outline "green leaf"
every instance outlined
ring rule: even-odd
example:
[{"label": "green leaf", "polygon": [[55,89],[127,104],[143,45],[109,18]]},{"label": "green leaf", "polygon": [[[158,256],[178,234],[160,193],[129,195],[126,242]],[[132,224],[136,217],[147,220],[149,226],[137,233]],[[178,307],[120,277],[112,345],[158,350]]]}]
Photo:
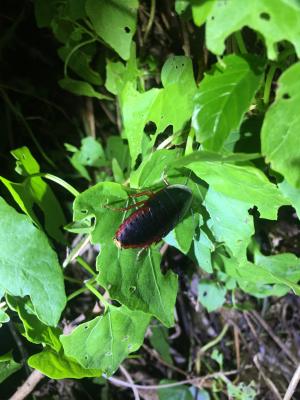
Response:
[{"label": "green leaf", "polygon": [[238,129],[242,121],[244,115],[248,110],[256,92],[260,85],[263,74],[262,64],[260,60],[256,58],[251,59],[235,55],[230,55],[223,58],[220,62],[213,66],[212,71],[206,74],[200,85],[194,100],[195,107],[193,113],[193,120],[192,124],[196,132],[196,138],[202,144],[204,149],[217,151],[220,150],[231,132]]},{"label": "green leaf", "polygon": [[29,295],[33,304],[35,312],[40,320],[46,324],[52,326],[56,325],[65,306],[66,300],[64,289],[63,276],[58,261],[57,256],[50,246],[45,234],[33,226],[30,220],[27,216],[18,213],[0,198],[0,218],[1,222],[0,239],[0,286],[13,296],[18,296],[23,297]]},{"label": "green leaf", "polygon": [[225,301],[226,292],[226,288],[221,286],[218,282],[208,281],[202,279],[198,286],[199,302],[210,312],[215,311],[223,305]]},{"label": "green leaf", "polygon": [[59,340],[59,335],[61,334],[61,330],[58,328],[49,327],[41,322],[36,315],[31,301],[27,298],[14,297],[7,295],[7,301],[10,308],[17,312],[23,324],[21,328],[21,332],[30,342],[38,344],[45,344],[53,348],[54,350],[59,351],[61,347],[61,344]]},{"label": "green leaf", "polygon": [[[159,400],[193,400],[194,398],[191,393],[188,386],[180,385],[179,386],[166,388],[158,388],[157,393],[158,391]],[[174,383],[174,381],[168,380],[163,380],[159,382],[161,383],[159,384],[169,384]]]},{"label": "green leaf", "polygon": [[197,219],[194,214],[189,214],[191,215],[188,215],[175,227],[174,232],[174,236],[178,245],[179,250],[185,254],[189,252],[193,240],[195,229],[197,225]]},{"label": "green leaf", "polygon": [[193,162],[198,161],[207,161],[214,162],[214,161],[222,163],[225,162],[235,164],[233,163],[243,162],[259,158],[261,158],[261,154],[257,153],[252,153],[248,154],[244,153],[222,154],[217,153],[203,150],[199,150],[175,160],[175,161],[171,163],[170,167],[176,168],[183,167]]},{"label": "green leaf", "polygon": [[277,43],[286,40],[291,42],[295,47],[297,55],[300,56],[300,38],[299,34],[300,18],[300,6],[298,2],[294,0],[272,0],[274,1],[264,0],[248,1],[244,3],[242,8],[239,0],[232,0],[230,1],[216,1],[214,6],[207,21],[206,30],[206,38],[207,48],[215,54],[223,54],[225,47],[225,39],[230,35],[246,26],[260,33],[264,36],[266,47],[267,45],[268,58],[274,60],[277,55]]},{"label": "green leaf", "polygon": [[[293,255],[288,253],[279,255],[265,257],[261,256],[260,259],[257,259],[256,264],[250,262],[246,260],[239,260],[235,258],[229,258],[223,257],[226,273],[237,280],[241,288],[245,291],[254,295],[265,295],[264,290],[261,294],[257,291],[264,285],[276,284],[283,285],[293,290],[295,294],[300,295],[300,286],[296,283],[299,279],[299,260]],[[280,295],[286,294],[286,291],[282,291],[280,287]],[[291,267],[286,268],[290,263]]]},{"label": "green leaf", "polygon": [[46,347],[42,352],[32,355],[28,360],[28,365],[32,368],[36,369],[42,373],[50,378],[55,379],[64,379],[68,378],[79,379],[87,377],[99,377],[102,372],[98,369],[88,369],[83,367],[75,361],[69,358],[61,351],[58,353],[50,348]]},{"label": "green leaf", "polygon": [[300,62],[292,66],[282,74],[278,82],[279,87],[276,93],[276,99],[267,112],[264,121],[261,134],[262,152],[266,157],[266,161],[270,163],[272,168],[283,175],[290,185],[300,188],[300,152],[299,148],[300,144],[299,140],[300,118],[299,112],[300,90],[300,83],[297,78],[300,73]]},{"label": "green leaf", "polygon": [[123,206],[128,197],[127,193],[123,186],[119,184],[110,182],[101,182],[79,194],[76,198],[73,205],[74,213],[74,221],[80,221],[89,217],[96,217],[96,221],[94,229],[91,235],[93,243],[98,243],[102,245],[106,243],[114,247],[113,238],[118,227],[121,223],[123,216],[122,212],[111,209],[111,207],[116,208]]},{"label": "green leaf", "polygon": [[136,47],[133,41],[131,48],[130,57],[126,65],[120,62],[113,62],[107,59],[106,66],[106,79],[105,86],[107,90],[116,95],[120,95],[124,87],[127,83],[131,83],[134,88],[136,88],[136,84],[139,73],[136,57]]},{"label": "green leaf", "polygon": [[138,250],[127,249],[123,251],[114,246],[106,244],[101,247],[101,252],[97,259],[97,268],[99,271],[98,283],[109,291],[110,297],[117,300],[132,310],[139,310],[154,316],[168,327],[172,326],[174,322],[174,307],[178,288],[177,277],[172,271],[168,271],[164,276],[161,272],[160,267],[161,256],[159,252],[152,249],[144,250],[144,254],[138,254]]},{"label": "green leaf", "polygon": [[34,211],[34,205],[37,205],[43,213],[45,229],[48,234],[53,238],[58,241],[64,242],[64,237],[61,231],[62,226],[65,225],[66,221],[62,209],[51,188],[41,177],[30,177],[30,175],[37,174],[40,172],[40,168],[38,164],[27,147],[22,147],[11,152],[16,159],[16,168],[20,173],[26,177],[22,183],[18,183],[12,182],[1,176],[0,180],[6,187],[23,212],[27,214],[37,226],[42,227]]},{"label": "green leaf", "polygon": [[97,34],[121,56],[125,60],[129,59],[130,55],[130,50],[132,38],[135,33],[136,27],[136,16],[138,5],[138,0],[123,0],[121,3],[117,0],[87,0],[86,5],[86,12],[92,23]]},{"label": "green leaf", "polygon": [[210,228],[215,237],[218,242],[224,242],[231,251],[234,256],[239,257],[246,257],[246,250],[254,231],[253,217],[248,214],[249,205],[243,201],[234,199],[223,194],[215,191],[210,187],[207,192],[204,202],[206,208],[210,215],[212,222]]},{"label": "green leaf", "polygon": [[278,186],[280,190],[283,194],[291,203],[291,205],[295,208],[299,221],[300,219],[300,189],[298,189],[292,186],[285,180],[284,181],[278,184]]},{"label": "green leaf", "polygon": [[140,166],[136,170],[131,173],[130,178],[131,187],[136,188],[143,188],[153,186],[158,183],[162,183],[166,170],[172,162],[176,163],[175,159],[178,159],[178,155],[180,154],[178,150],[169,150],[164,149],[160,150],[157,150],[144,159]]},{"label": "green leaf", "polygon": [[151,326],[151,331],[152,335],[148,338],[152,346],[160,355],[163,360],[172,365],[173,363],[172,356],[171,358],[170,351],[170,345],[168,339],[168,330],[164,327],[160,325],[155,325]]},{"label": "green leaf", "polygon": [[44,0],[35,0],[34,5],[35,17],[37,22],[37,26],[40,28],[48,27],[56,14],[57,10],[57,4],[56,0],[50,0],[45,2]]},{"label": "green leaf", "polygon": [[101,144],[97,140],[90,136],[81,140],[81,145],[80,150],[76,149],[70,160],[71,163],[76,170],[84,177],[89,180],[90,180],[89,174],[85,166],[92,167],[98,167],[102,166],[106,164],[104,151]]},{"label": "green leaf", "polygon": [[12,355],[12,350],[4,355],[0,356],[0,384],[4,381],[11,375],[20,369],[23,366],[19,363],[15,362]]},{"label": "green leaf", "polygon": [[109,97],[100,93],[100,92],[95,91],[93,87],[88,82],[84,81],[75,80],[70,78],[65,78],[58,81],[59,85],[64,89],[74,94],[81,96],[94,97],[100,100],[103,99],[109,99]]},{"label": "green leaf", "polygon": [[198,237],[194,237],[193,241],[194,249],[194,254],[198,263],[199,267],[201,268],[208,273],[212,273],[213,271],[212,265],[211,254],[215,249],[214,243],[211,241],[205,231],[201,228],[200,229],[200,234]]},{"label": "green leaf", "polygon": [[124,143],[124,142],[122,138],[118,136],[111,136],[107,139],[106,146],[106,155],[108,159],[112,161],[115,158],[123,171],[126,169],[129,170],[130,165],[128,144]]},{"label": "green leaf", "polygon": [[138,350],[143,341],[144,335],[150,319],[150,317],[141,312],[128,310],[125,306],[117,307],[109,305],[106,313],[102,316],[94,318],[92,321],[79,325],[70,335],[60,337],[66,355],[75,360],[85,368],[100,369],[104,374],[111,375],[116,370],[121,362],[132,352]]},{"label": "green leaf", "polygon": [[200,26],[204,24],[211,11],[215,4],[218,0],[201,0],[201,2],[198,0],[191,0],[192,8],[192,12],[193,20],[196,26]]},{"label": "green leaf", "polygon": [[156,129],[155,133],[151,136],[151,140],[149,146],[153,146],[159,133],[162,133],[168,126],[172,125],[174,133],[182,130],[191,117],[193,106],[193,99],[196,89],[193,73],[192,63],[189,58],[181,56],[172,56],[165,63],[162,70],[161,77],[164,88],[160,89],[155,88],[140,94],[130,82],[124,88],[120,96],[121,107],[124,126],[124,135],[128,140],[132,162],[134,166],[137,156],[142,152],[143,142],[145,135],[143,131],[149,122],[155,123]]},{"label": "green leaf", "polygon": [[288,200],[281,194],[276,185],[270,183],[266,176],[257,168],[250,166],[242,166],[219,162],[199,161],[187,165],[187,168],[191,169],[198,177],[206,181],[214,191],[218,192],[230,198],[244,202],[250,208],[257,206],[262,218],[273,219],[277,219],[277,211],[280,206],[289,204]]}]

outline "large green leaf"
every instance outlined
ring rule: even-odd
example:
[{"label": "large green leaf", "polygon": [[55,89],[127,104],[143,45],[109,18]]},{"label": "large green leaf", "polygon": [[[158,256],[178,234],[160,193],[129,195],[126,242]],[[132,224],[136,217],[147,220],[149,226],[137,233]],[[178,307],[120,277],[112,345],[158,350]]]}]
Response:
[{"label": "large green leaf", "polygon": [[18,183],[12,182],[5,178],[0,176],[0,180],[6,187],[23,212],[24,212],[34,221],[37,226],[41,227],[40,221],[38,219],[34,210],[34,205],[37,205],[43,213],[45,229],[48,234],[57,241],[64,241],[64,237],[61,231],[62,226],[65,225],[66,221],[62,209],[51,188],[41,177],[32,175],[40,173],[40,168],[38,164],[27,147],[23,147],[12,151],[12,155],[17,159],[17,171],[26,177],[22,183]]},{"label": "large green leaf", "polygon": [[132,352],[136,351],[141,345],[143,341],[145,332],[150,320],[149,316],[141,312],[128,310],[126,307],[117,307],[110,305],[104,315],[95,318],[89,322],[79,325],[69,336],[61,336],[61,340],[66,355],[74,359],[85,368],[99,369],[104,373],[111,375],[118,367],[121,362]]},{"label": "large green leaf", "polygon": [[299,111],[300,97],[300,82],[298,78],[300,75],[300,63],[296,63],[283,73],[278,82],[279,86],[276,95],[276,99],[267,112],[263,125],[261,134],[262,148],[262,152],[266,157],[266,161],[271,163],[271,167],[283,175],[288,183],[296,187],[300,188],[300,138],[299,134],[300,126],[300,115]]},{"label": "large green leaf", "polygon": [[225,57],[213,67],[212,71],[205,75],[205,77],[201,82],[194,101],[195,106],[193,114],[193,127],[195,128],[197,140],[202,143],[204,148],[208,150],[220,150],[231,132],[238,129],[245,113],[249,108],[255,94],[259,87],[263,73],[260,60],[256,58],[249,59],[234,55],[230,55]]},{"label": "large green leaf", "polygon": [[202,161],[198,161],[185,166],[190,169],[199,177],[204,180],[217,192],[234,199],[244,202],[250,208],[257,206],[260,213],[261,217],[269,219],[277,219],[277,209],[283,205],[289,204],[289,201],[281,194],[276,185],[270,183],[266,176],[258,169],[252,166],[236,165],[220,162]]},{"label": "large green leaf", "polygon": [[160,266],[161,256],[159,252],[151,249],[144,250],[144,254],[140,254],[135,250],[128,249],[124,250],[118,249],[107,244],[102,246],[101,252],[97,259],[97,268],[99,272],[98,282],[108,290],[111,297],[133,310],[140,310],[154,316],[169,327],[173,325],[174,321],[174,309],[178,286],[177,281],[177,276],[171,271],[164,275],[161,273]]},{"label": "large green leaf", "polygon": [[64,351],[57,352],[50,348],[46,347],[42,352],[32,355],[28,360],[29,366],[41,372],[50,378],[55,379],[61,379],[70,378],[79,379],[87,377],[97,377],[101,376],[102,371],[98,369],[91,369],[85,368],[79,364],[75,361],[67,357],[63,352]]},{"label": "large green leaf", "polygon": [[97,34],[121,56],[125,60],[129,59],[130,53],[131,41],[136,29],[136,16],[138,5],[138,0],[122,0],[121,2],[117,0],[87,0],[86,5],[86,10],[87,14],[90,19]]},{"label": "large green leaf", "polygon": [[297,55],[300,56],[300,6],[298,0],[260,0],[244,1],[242,8],[240,0],[231,0],[229,1],[217,1],[207,20],[206,33],[207,46],[209,50],[216,54],[222,54],[225,48],[225,39],[231,34],[246,26],[251,28],[263,35],[266,43],[269,59],[275,59],[277,54],[276,47],[276,43],[286,40],[290,41],[295,47]]},{"label": "large green leaf", "polygon": [[[194,397],[187,386],[183,385],[180,385],[176,387],[163,388],[159,388],[158,391],[159,400],[192,400],[195,398]],[[159,384],[169,384],[175,382],[173,381],[167,380],[163,380],[159,382],[161,383]]]},{"label": "large green leaf", "polygon": [[204,201],[205,206],[209,213],[212,221],[211,229],[217,241],[225,243],[232,252],[233,255],[239,257],[246,257],[246,250],[251,237],[254,233],[253,217],[248,214],[249,203],[229,197],[219,192],[217,192],[210,187]]},{"label": "large green leaf", "polygon": [[144,130],[145,126],[150,122],[154,123],[156,127],[155,133],[151,137],[150,145],[154,145],[157,135],[162,132],[169,126],[173,125],[173,132],[178,132],[184,127],[191,117],[193,106],[193,99],[196,89],[196,85],[194,80],[192,64],[190,58],[179,56],[172,56],[165,63],[162,70],[161,77],[163,88],[161,89],[154,88],[143,93],[138,92],[132,84],[128,83],[124,88],[120,96],[121,105],[124,128],[124,136],[128,139],[132,163],[134,165],[137,157],[142,151],[143,138],[145,137]]},{"label": "large green leaf", "polygon": [[62,272],[58,262],[57,256],[50,246],[45,234],[33,226],[30,220],[27,216],[18,213],[0,197],[0,218],[1,222],[0,239],[0,286],[11,295],[23,297],[29,295],[31,299],[35,312],[40,320],[46,324],[52,326],[56,326],[66,302]]}]

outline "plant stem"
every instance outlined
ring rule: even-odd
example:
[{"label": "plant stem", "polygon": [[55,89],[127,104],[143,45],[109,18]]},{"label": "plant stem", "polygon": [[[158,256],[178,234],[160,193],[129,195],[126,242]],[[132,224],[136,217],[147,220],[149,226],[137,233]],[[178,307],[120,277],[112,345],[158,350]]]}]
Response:
[{"label": "plant stem", "polygon": [[226,324],[225,325],[221,332],[218,336],[208,343],[201,348],[201,354],[205,353],[207,350],[214,346],[221,341],[224,336],[226,333],[230,325]]},{"label": "plant stem", "polygon": [[56,183],[63,187],[72,194],[76,197],[79,195],[79,192],[72,186],[68,183],[62,179],[56,176],[49,173],[36,173],[38,174],[33,174],[28,176],[28,178],[35,177],[43,177]]},{"label": "plant stem", "polygon": [[243,37],[241,31],[236,31],[234,35],[240,52],[242,54],[246,54],[248,53],[245,45]]},{"label": "plant stem", "polygon": [[96,274],[86,261],[80,256],[79,255],[76,259],[79,264],[88,272],[94,277],[98,276]]},{"label": "plant stem", "polygon": [[278,65],[274,64],[272,65],[271,65],[267,74],[264,91],[263,100],[265,105],[267,105],[269,104],[271,89],[273,78],[277,68],[277,66]]},{"label": "plant stem", "polygon": [[73,48],[67,56],[65,60],[64,67],[64,76],[67,77],[68,77],[67,68],[68,70],[68,64],[70,60],[70,59],[74,53],[82,47],[88,44],[95,42],[96,40],[97,39],[93,38],[79,44]]}]

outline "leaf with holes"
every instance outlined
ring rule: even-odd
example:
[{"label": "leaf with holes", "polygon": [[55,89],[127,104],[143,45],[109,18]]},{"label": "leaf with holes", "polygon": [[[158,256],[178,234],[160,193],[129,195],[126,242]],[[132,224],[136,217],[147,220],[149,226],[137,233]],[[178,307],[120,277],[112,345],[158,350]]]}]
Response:
[{"label": "leaf with holes", "polygon": [[278,82],[279,86],[276,95],[276,99],[267,112],[264,121],[261,134],[262,148],[262,153],[266,156],[266,161],[271,163],[272,168],[283,175],[289,184],[300,189],[300,135],[299,137],[300,123],[299,105],[300,97],[300,82],[297,78],[300,74],[300,62],[292,66],[282,74]]},{"label": "leaf with holes", "polygon": [[90,19],[97,34],[110,46],[126,61],[130,56],[131,41],[136,29],[136,17],[138,5],[138,0],[122,0],[121,2],[117,0],[87,0],[86,5],[86,10],[87,14]]},{"label": "leaf with holes", "polygon": [[141,312],[128,310],[125,306],[117,307],[109,305],[104,315],[87,322],[80,325],[68,336],[64,335],[60,337],[66,355],[77,362],[85,368],[92,369],[99,369],[104,373],[108,375],[112,375],[122,361],[131,353],[139,349],[143,341],[146,329],[150,321],[150,316]]},{"label": "leaf with holes", "polygon": [[56,254],[50,246],[45,234],[38,229],[34,227],[30,220],[27,216],[18,213],[0,197],[0,218],[1,222],[0,239],[0,287],[13,296],[19,296],[21,297],[30,296],[35,312],[39,319],[47,325],[54,326],[57,324],[61,313],[65,306],[66,300],[64,289],[63,276]]},{"label": "leaf with holes", "polygon": [[193,113],[192,125],[195,128],[197,140],[202,144],[204,149],[217,151],[220,150],[231,132],[238,129],[242,121],[244,115],[249,108],[256,92],[260,85],[263,74],[263,66],[261,62],[258,58],[246,58],[235,55],[230,55],[225,57],[218,63],[213,68],[205,77],[202,81],[196,94],[194,102],[195,106]]},{"label": "leaf with holes", "polygon": [[240,165],[235,165],[221,162],[199,161],[187,165],[186,167],[190,169],[200,178],[206,181],[214,191],[221,193],[229,198],[241,201],[249,208],[257,206],[262,218],[273,219],[277,219],[277,209],[283,205],[288,205],[289,201],[281,194],[276,185],[272,184],[260,170],[252,166]]},{"label": "leaf with holes", "polygon": [[249,203],[229,197],[221,193],[217,192],[210,187],[205,197],[204,204],[208,212],[209,212],[212,223],[210,227],[213,234],[218,242],[224,242],[227,247],[229,248],[233,255],[241,258],[246,257],[246,250],[254,231],[253,217],[249,215]]},{"label": "leaf with holes", "polygon": [[165,325],[169,327],[173,325],[174,321],[174,316],[173,312],[178,288],[177,277],[172,271],[168,271],[164,276],[160,269],[161,256],[159,252],[152,249],[144,250],[142,254],[138,254],[137,250],[131,249],[121,250],[116,247],[109,244],[102,245],[100,254],[97,259],[97,268],[99,271],[98,283],[107,289],[111,297],[132,310],[139,310],[154,316],[158,319]]},{"label": "leaf with holes", "polygon": [[[130,82],[125,86],[120,95],[121,108],[124,126],[124,137],[128,138],[129,147],[133,166],[135,163],[136,159],[143,149],[143,144],[148,148],[152,148],[158,135],[164,131],[170,124],[173,128],[173,132],[177,132],[183,129],[190,119],[192,114],[193,104],[193,99],[196,89],[193,73],[192,63],[189,58],[181,56],[172,56],[165,62],[161,74],[163,89],[154,88],[143,93],[138,92]],[[144,128],[151,121],[155,126],[155,130],[147,146],[145,140]]]},{"label": "leaf with holes", "polygon": [[273,60],[277,57],[276,44],[285,40],[290,41],[295,47],[297,55],[300,56],[300,5],[298,1],[294,0],[256,0],[244,2],[242,8],[239,0],[232,0],[228,1],[217,1],[214,6],[207,20],[206,31],[207,48],[215,54],[223,54],[225,47],[225,39],[231,34],[240,30],[246,26],[255,30],[263,35],[267,47],[268,57]]},{"label": "leaf with holes", "polygon": [[219,308],[224,304],[225,300],[226,292],[226,288],[221,286],[219,282],[208,281],[202,280],[198,286],[199,302],[210,312],[211,312]]}]

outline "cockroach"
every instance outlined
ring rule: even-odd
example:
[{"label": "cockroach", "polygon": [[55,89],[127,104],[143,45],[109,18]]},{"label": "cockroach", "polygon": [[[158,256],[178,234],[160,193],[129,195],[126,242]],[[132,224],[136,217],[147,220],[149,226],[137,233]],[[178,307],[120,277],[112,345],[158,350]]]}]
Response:
[{"label": "cockroach", "polygon": [[192,192],[186,185],[170,185],[162,189],[155,193],[151,192],[144,192],[138,193],[135,197],[147,194],[149,198],[147,200],[139,202],[132,206],[122,209],[127,210],[138,205],[143,205],[135,211],[121,224],[116,233],[114,239],[115,244],[120,248],[145,248],[149,246],[153,243],[157,243],[173,229],[183,218],[190,207],[192,200]]}]

